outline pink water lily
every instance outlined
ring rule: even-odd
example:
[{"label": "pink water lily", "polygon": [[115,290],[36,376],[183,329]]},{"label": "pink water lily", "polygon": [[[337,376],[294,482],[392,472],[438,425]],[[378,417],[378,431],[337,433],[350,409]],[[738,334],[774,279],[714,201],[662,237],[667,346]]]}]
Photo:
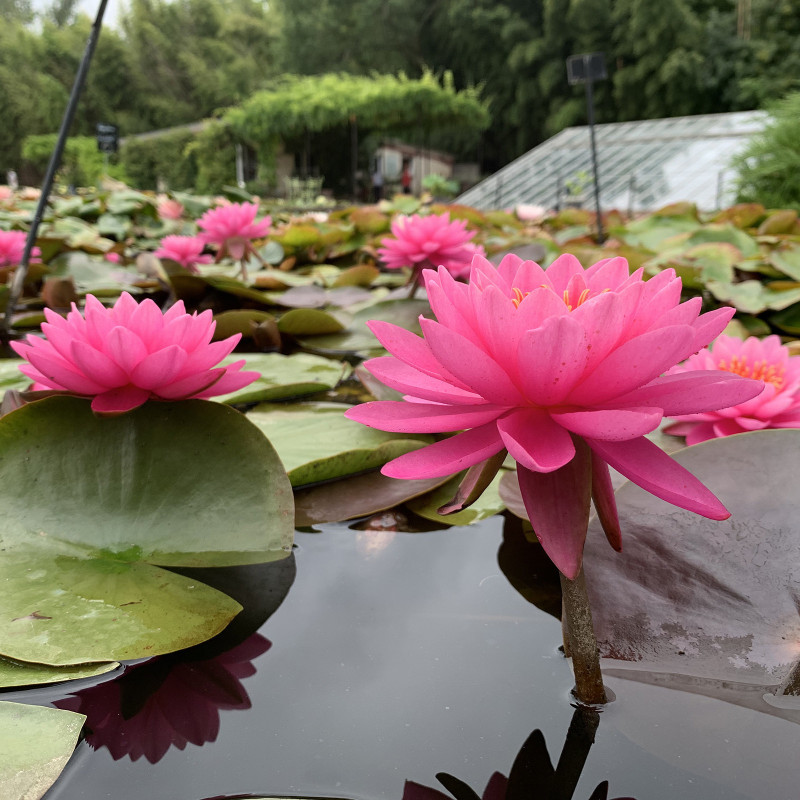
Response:
[{"label": "pink water lily", "polygon": [[200,236],[188,236],[170,235],[161,239],[160,246],[153,254],[159,258],[172,260],[191,272],[198,272],[197,264],[207,264],[212,262],[212,256],[202,254],[206,243]]},{"label": "pink water lily", "polygon": [[260,377],[258,372],[240,371],[246,361],[241,360],[225,366],[217,366],[221,360],[230,354],[241,337],[239,333],[219,342],[210,342],[216,325],[209,309],[198,315],[186,313],[181,300],[163,314],[155,303],[148,299],[138,304],[130,294],[124,292],[112,308],[106,308],[92,295],[86,295],[85,318],[74,304],[66,319],[46,307],[44,311],[47,321],[41,325],[44,338],[29,335],[26,341],[12,342],[11,347],[29,363],[20,366],[20,370],[34,381],[33,390],[61,390],[92,398],[92,409],[97,413],[117,414],[132,410],[150,399],[166,401],[211,397],[241,389]]},{"label": "pink water lily", "polygon": [[233,203],[208,210],[198,221],[198,226],[201,230],[200,238],[207,243],[219,245],[218,260],[228,255],[233,260],[243,260],[247,255],[256,253],[252,245],[252,240],[266,237],[270,233],[271,217],[267,216],[259,220],[255,219],[259,209],[257,203]]},{"label": "pink water lily", "polygon": [[158,203],[157,208],[158,216],[163,220],[169,220],[173,221],[180,220],[183,216],[185,212],[184,206],[178,201],[174,199],[168,198]]},{"label": "pink water lily", "polygon": [[686,437],[687,444],[691,445],[713,438],[754,430],[769,428],[800,428],[800,356],[791,356],[787,347],[782,345],[778,336],[769,336],[761,340],[753,336],[743,341],[734,337],[720,335],[711,348],[707,348],[671,370],[673,374],[689,373],[699,370],[719,370],[765,381],[764,388],[759,395],[737,405],[693,414],[673,415],[676,422],[664,429],[668,433]]},{"label": "pink water lily", "polygon": [[724,327],[735,311],[727,307],[700,315],[700,298],[680,303],[681,282],[670,269],[645,282],[639,269],[631,275],[624,258],[604,259],[585,270],[574,256],[562,255],[547,269],[512,255],[504,258],[497,270],[482,256],[474,259],[468,284],[459,283],[444,269],[423,273],[430,303],[438,321],[421,318],[422,338],[387,322],[371,321],[370,328],[391,355],[367,361],[368,370],[387,385],[406,394],[404,401],[373,401],[348,410],[347,417],[384,431],[458,434],[388,462],[381,471],[391,477],[413,479],[445,476],[489,462],[497,468],[506,450],[516,459],[519,484],[530,520],[546,552],[566,577],[573,579],[580,570],[591,496],[612,547],[621,549],[621,537],[608,465],[646,490],[675,505],[717,520],[730,516],[720,501],[699,481],[645,437],[668,415],[698,413],[743,402],[761,392],[763,383],[719,370],[663,375],[667,370],[708,344]]},{"label": "pink water lily", "polygon": [[391,224],[392,237],[383,238],[378,253],[388,269],[410,267],[416,271],[426,267],[443,267],[457,277],[468,274],[473,256],[484,254],[483,248],[470,241],[475,236],[475,232],[466,230],[466,222],[462,220],[450,220],[449,213],[429,215],[397,216]]},{"label": "pink water lily", "polygon": [[[0,230],[0,268],[15,267],[21,262],[27,237],[27,233],[20,231],[4,231]],[[31,253],[31,262],[36,262],[41,253],[39,247],[33,247]]]}]

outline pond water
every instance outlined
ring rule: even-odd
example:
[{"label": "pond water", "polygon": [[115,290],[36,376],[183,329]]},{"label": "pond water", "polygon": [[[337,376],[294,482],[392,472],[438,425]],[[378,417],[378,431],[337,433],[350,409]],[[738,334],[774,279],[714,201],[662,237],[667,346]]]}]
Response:
[{"label": "pond water", "polygon": [[[297,534],[294,558],[269,565],[218,571],[218,583],[247,604],[242,618],[216,641],[183,653],[137,665],[112,678],[4,694],[3,699],[58,705],[88,714],[87,735],[46,800],[191,800],[239,796],[348,798],[352,800],[429,800],[450,796],[436,774],[464,798],[485,796],[486,800],[605,798],[601,782],[608,781],[608,797],[644,800],[798,800],[798,725],[710,698],[608,676],[606,683],[616,697],[599,715],[576,712],[570,702],[571,671],[559,650],[562,629],[551,612],[558,606],[556,577],[523,538],[517,520],[496,517],[470,527],[423,533],[357,530],[340,523]],[[506,793],[497,772],[507,777],[515,769]]]}]

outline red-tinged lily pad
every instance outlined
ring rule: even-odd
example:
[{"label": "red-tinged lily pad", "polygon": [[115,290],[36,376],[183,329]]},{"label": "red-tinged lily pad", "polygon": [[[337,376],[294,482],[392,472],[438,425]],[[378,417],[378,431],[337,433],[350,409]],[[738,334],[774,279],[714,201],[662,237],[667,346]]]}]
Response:
[{"label": "red-tinged lily pad", "polygon": [[398,480],[384,476],[379,471],[372,471],[365,474],[306,488],[299,489],[295,494],[295,522],[298,527],[349,520],[367,516],[391,509],[416,497],[427,494],[450,479],[446,477],[421,480]]},{"label": "red-tinged lily pad", "polygon": [[[628,482],[617,493],[623,544],[622,554],[610,550],[597,521],[591,523],[586,549],[587,580],[599,644],[611,674],[686,690],[686,675],[700,680],[687,682],[700,692],[800,722],[800,699],[775,695],[800,660],[800,533],[796,497],[796,473],[800,429],[758,431],[709,441],[677,452],[672,456],[713,490],[733,513],[729,521],[710,521],[667,504]],[[736,690],[734,684],[761,687],[760,694]]]},{"label": "red-tinged lily pad", "polygon": [[0,795],[5,800],[38,800],[44,796],[62,772],[73,752],[86,716],[54,708],[6,702],[0,702]]}]

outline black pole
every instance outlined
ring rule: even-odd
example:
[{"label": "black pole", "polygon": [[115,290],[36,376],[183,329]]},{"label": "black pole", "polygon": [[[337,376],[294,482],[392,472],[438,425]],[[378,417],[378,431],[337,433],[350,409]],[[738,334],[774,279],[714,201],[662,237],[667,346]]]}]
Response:
[{"label": "black pole", "polygon": [[589,124],[594,184],[594,190],[597,225],[597,236],[598,244],[602,244],[605,240],[602,224],[602,218],[600,202],[600,191],[594,125],[593,81],[589,79],[585,81],[588,122]]},{"label": "black pole", "polygon": [[57,170],[60,164],[68,133],[71,126],[101,28],[107,0],[101,0],[72,88],[68,103],[61,124],[54,149],[51,155],[41,189],[41,193],[28,234],[20,263],[15,272],[0,332],[4,340],[8,339],[11,318],[23,288],[28,269],[31,254],[49,197]]}]

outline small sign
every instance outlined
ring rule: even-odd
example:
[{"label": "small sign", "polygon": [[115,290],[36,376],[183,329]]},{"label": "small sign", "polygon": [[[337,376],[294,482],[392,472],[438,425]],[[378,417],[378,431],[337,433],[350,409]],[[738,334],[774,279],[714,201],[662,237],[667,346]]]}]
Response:
[{"label": "small sign", "polygon": [[117,125],[106,123],[97,123],[96,128],[96,138],[99,151],[105,153],[116,153],[118,149],[118,141],[119,129]]},{"label": "small sign", "polygon": [[607,76],[604,53],[602,52],[597,52],[585,54],[573,55],[567,58],[566,62],[568,81],[570,85],[605,79]]}]

